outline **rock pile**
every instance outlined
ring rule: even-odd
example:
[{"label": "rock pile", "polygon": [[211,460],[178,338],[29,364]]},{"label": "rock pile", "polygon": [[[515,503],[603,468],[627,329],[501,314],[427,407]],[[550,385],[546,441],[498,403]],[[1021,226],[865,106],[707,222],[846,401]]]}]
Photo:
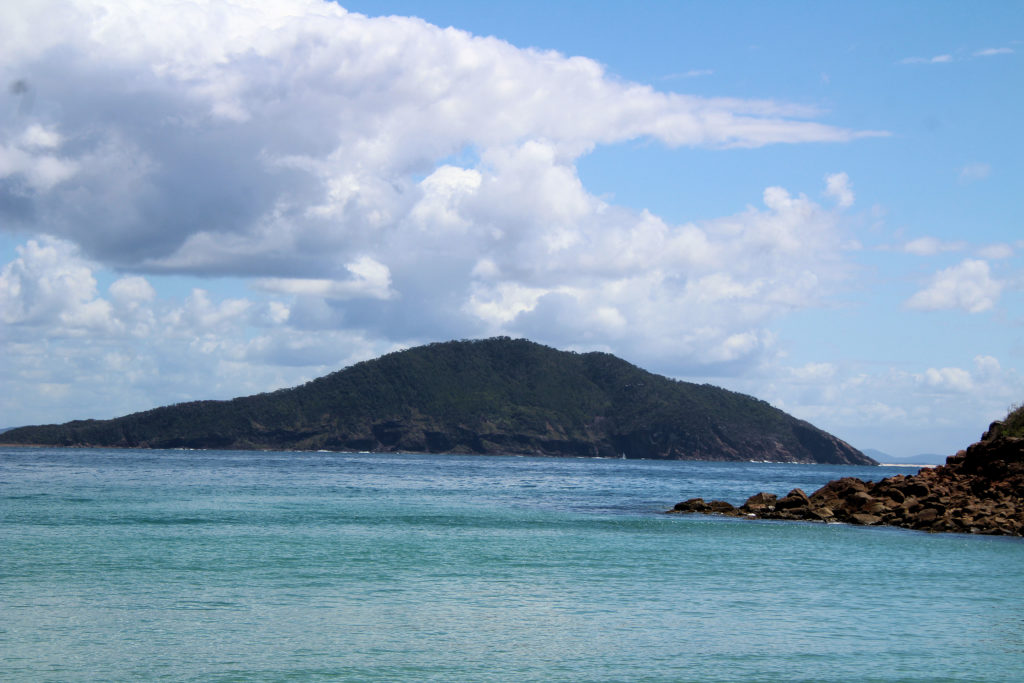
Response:
[{"label": "rock pile", "polygon": [[698,497],[677,504],[671,513],[697,513],[768,519],[837,522],[864,525],[886,525],[929,531],[1024,536],[1024,438],[1005,437],[1000,434],[999,423],[995,423],[979,442],[949,458],[944,466],[923,470],[912,476],[897,475],[874,483],[847,477],[830,482],[810,495],[797,488],[780,498],[772,493],[755,493],[740,508],[723,501],[706,502]]}]

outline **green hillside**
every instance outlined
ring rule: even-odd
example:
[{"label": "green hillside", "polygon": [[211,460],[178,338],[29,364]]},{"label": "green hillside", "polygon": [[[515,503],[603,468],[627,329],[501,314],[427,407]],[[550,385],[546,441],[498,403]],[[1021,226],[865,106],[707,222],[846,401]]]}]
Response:
[{"label": "green hillside", "polygon": [[82,446],[221,448],[535,454],[575,456],[876,464],[872,460],[838,439],[759,400],[708,385],[678,382],[643,370],[609,354],[563,352],[525,340],[495,339],[438,343],[397,352],[341,370],[298,387],[226,401],[201,401],[168,406],[109,420],[89,420],[14,429],[3,435],[4,442]]}]

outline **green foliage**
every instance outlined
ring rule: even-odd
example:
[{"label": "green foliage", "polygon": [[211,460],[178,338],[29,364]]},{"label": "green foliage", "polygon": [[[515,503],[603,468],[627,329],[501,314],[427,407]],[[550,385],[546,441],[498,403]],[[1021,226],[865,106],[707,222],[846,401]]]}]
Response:
[{"label": "green foliage", "polygon": [[1019,438],[1024,437],[1024,404],[1018,404],[1011,405],[1008,415],[1003,421],[1002,436],[1013,437]]},{"label": "green foliage", "polygon": [[4,435],[6,441],[79,445],[169,447],[440,451],[535,453],[700,459],[773,459],[832,462],[872,462],[850,447],[757,399],[711,386],[681,382],[654,375],[609,354],[563,352],[528,341],[503,337],[484,340],[438,343],[389,354],[322,377],[295,388],[225,401],[202,401],[169,406],[106,421],[84,421],[15,430]]}]

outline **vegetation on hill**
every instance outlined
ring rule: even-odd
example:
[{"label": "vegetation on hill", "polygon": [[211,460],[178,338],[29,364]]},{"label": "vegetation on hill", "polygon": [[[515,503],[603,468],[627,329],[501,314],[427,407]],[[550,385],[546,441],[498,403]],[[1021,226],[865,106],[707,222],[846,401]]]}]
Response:
[{"label": "vegetation on hill", "polygon": [[430,344],[360,363],[294,388],[225,401],[200,401],[163,407],[110,420],[90,420],[15,429],[3,435],[5,442],[92,446],[334,450],[530,454],[718,460],[758,460],[871,464],[875,462],[836,438],[757,399],[720,388],[671,380],[645,371],[609,354],[563,352],[531,342],[504,338]]},{"label": "vegetation on hill", "polygon": [[1002,422],[1001,435],[1006,437],[1019,438],[1024,437],[1024,404],[1014,404],[1010,409],[1007,416]]}]

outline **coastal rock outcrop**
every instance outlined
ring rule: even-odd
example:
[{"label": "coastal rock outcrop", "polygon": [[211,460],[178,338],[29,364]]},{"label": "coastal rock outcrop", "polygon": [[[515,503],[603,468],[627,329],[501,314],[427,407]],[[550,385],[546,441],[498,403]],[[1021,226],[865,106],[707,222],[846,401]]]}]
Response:
[{"label": "coastal rock outcrop", "polygon": [[780,498],[770,493],[756,493],[738,508],[724,501],[709,501],[697,498],[677,504],[670,513],[700,513],[765,519],[837,522],[868,526],[883,525],[935,532],[948,532],[1024,536],[1024,438],[1004,436],[1000,423],[995,423],[978,443],[948,458],[945,465],[923,470],[912,476],[898,475],[873,482],[847,477],[832,481],[811,494],[796,488]]}]

